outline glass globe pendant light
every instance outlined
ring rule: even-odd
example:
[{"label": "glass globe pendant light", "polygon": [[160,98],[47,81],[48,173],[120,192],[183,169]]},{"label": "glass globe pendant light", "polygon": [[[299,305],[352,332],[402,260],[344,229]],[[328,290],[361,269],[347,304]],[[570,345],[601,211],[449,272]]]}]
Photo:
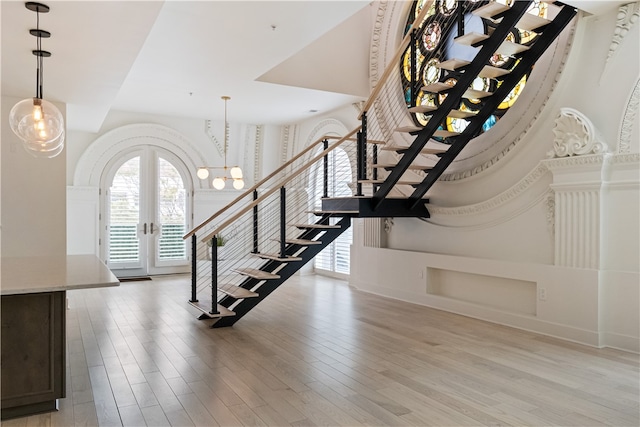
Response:
[{"label": "glass globe pendant light", "polygon": [[25,149],[34,156],[48,158],[55,157],[63,151],[64,145],[64,122],[62,114],[58,108],[50,102],[43,99],[43,58],[50,57],[51,53],[42,49],[42,38],[49,38],[52,34],[39,28],[39,13],[49,13],[49,7],[43,4],[34,2],[27,2],[24,7],[37,13],[37,29],[30,29],[30,34],[37,38],[36,49],[31,51],[37,58],[36,77],[36,96],[18,102],[11,110],[9,116],[9,123],[12,130],[17,136],[23,140]]}]

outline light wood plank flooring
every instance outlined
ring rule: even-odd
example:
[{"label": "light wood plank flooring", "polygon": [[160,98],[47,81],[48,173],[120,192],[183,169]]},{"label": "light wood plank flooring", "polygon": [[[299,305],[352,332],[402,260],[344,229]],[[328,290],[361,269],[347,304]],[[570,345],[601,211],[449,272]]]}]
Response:
[{"label": "light wood plank flooring", "polygon": [[319,276],[295,277],[231,328],[209,329],[210,321],[197,321],[198,311],[189,305],[189,277],[173,276],[142,282],[127,282],[118,287],[69,292],[67,398],[60,400],[60,412],[5,421],[3,426],[219,426],[362,426],[467,426],[484,425],[639,426],[639,355],[610,349],[596,349],[356,291],[344,282]]}]

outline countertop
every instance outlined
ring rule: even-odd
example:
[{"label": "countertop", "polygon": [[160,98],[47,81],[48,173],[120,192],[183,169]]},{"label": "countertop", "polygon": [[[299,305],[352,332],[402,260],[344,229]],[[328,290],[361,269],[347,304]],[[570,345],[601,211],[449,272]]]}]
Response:
[{"label": "countertop", "polygon": [[63,255],[50,257],[2,257],[0,261],[0,295],[6,295],[25,294],[32,293],[62,291],[76,289],[115,286],[119,286],[120,282],[103,262],[96,255]]}]

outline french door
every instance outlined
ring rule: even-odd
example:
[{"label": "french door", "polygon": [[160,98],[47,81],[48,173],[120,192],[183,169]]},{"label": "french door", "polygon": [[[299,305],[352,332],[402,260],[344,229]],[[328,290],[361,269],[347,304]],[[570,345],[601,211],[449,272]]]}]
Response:
[{"label": "french door", "polygon": [[104,260],[117,277],[127,277],[188,272],[189,263],[186,243],[182,238],[189,225],[190,210],[188,181],[186,171],[181,161],[168,152],[152,147],[145,147],[131,152],[114,162],[106,175],[104,203],[106,220],[102,239]]}]

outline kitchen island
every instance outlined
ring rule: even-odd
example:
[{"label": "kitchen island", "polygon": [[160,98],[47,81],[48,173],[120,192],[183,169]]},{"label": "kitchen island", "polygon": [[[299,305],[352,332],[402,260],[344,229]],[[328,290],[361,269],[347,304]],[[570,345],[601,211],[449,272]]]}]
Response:
[{"label": "kitchen island", "polygon": [[119,281],[100,259],[94,255],[63,255],[50,257],[1,257],[0,262],[1,327],[1,420],[57,410],[57,399],[65,397],[66,335],[66,290],[112,286],[119,286]]}]

